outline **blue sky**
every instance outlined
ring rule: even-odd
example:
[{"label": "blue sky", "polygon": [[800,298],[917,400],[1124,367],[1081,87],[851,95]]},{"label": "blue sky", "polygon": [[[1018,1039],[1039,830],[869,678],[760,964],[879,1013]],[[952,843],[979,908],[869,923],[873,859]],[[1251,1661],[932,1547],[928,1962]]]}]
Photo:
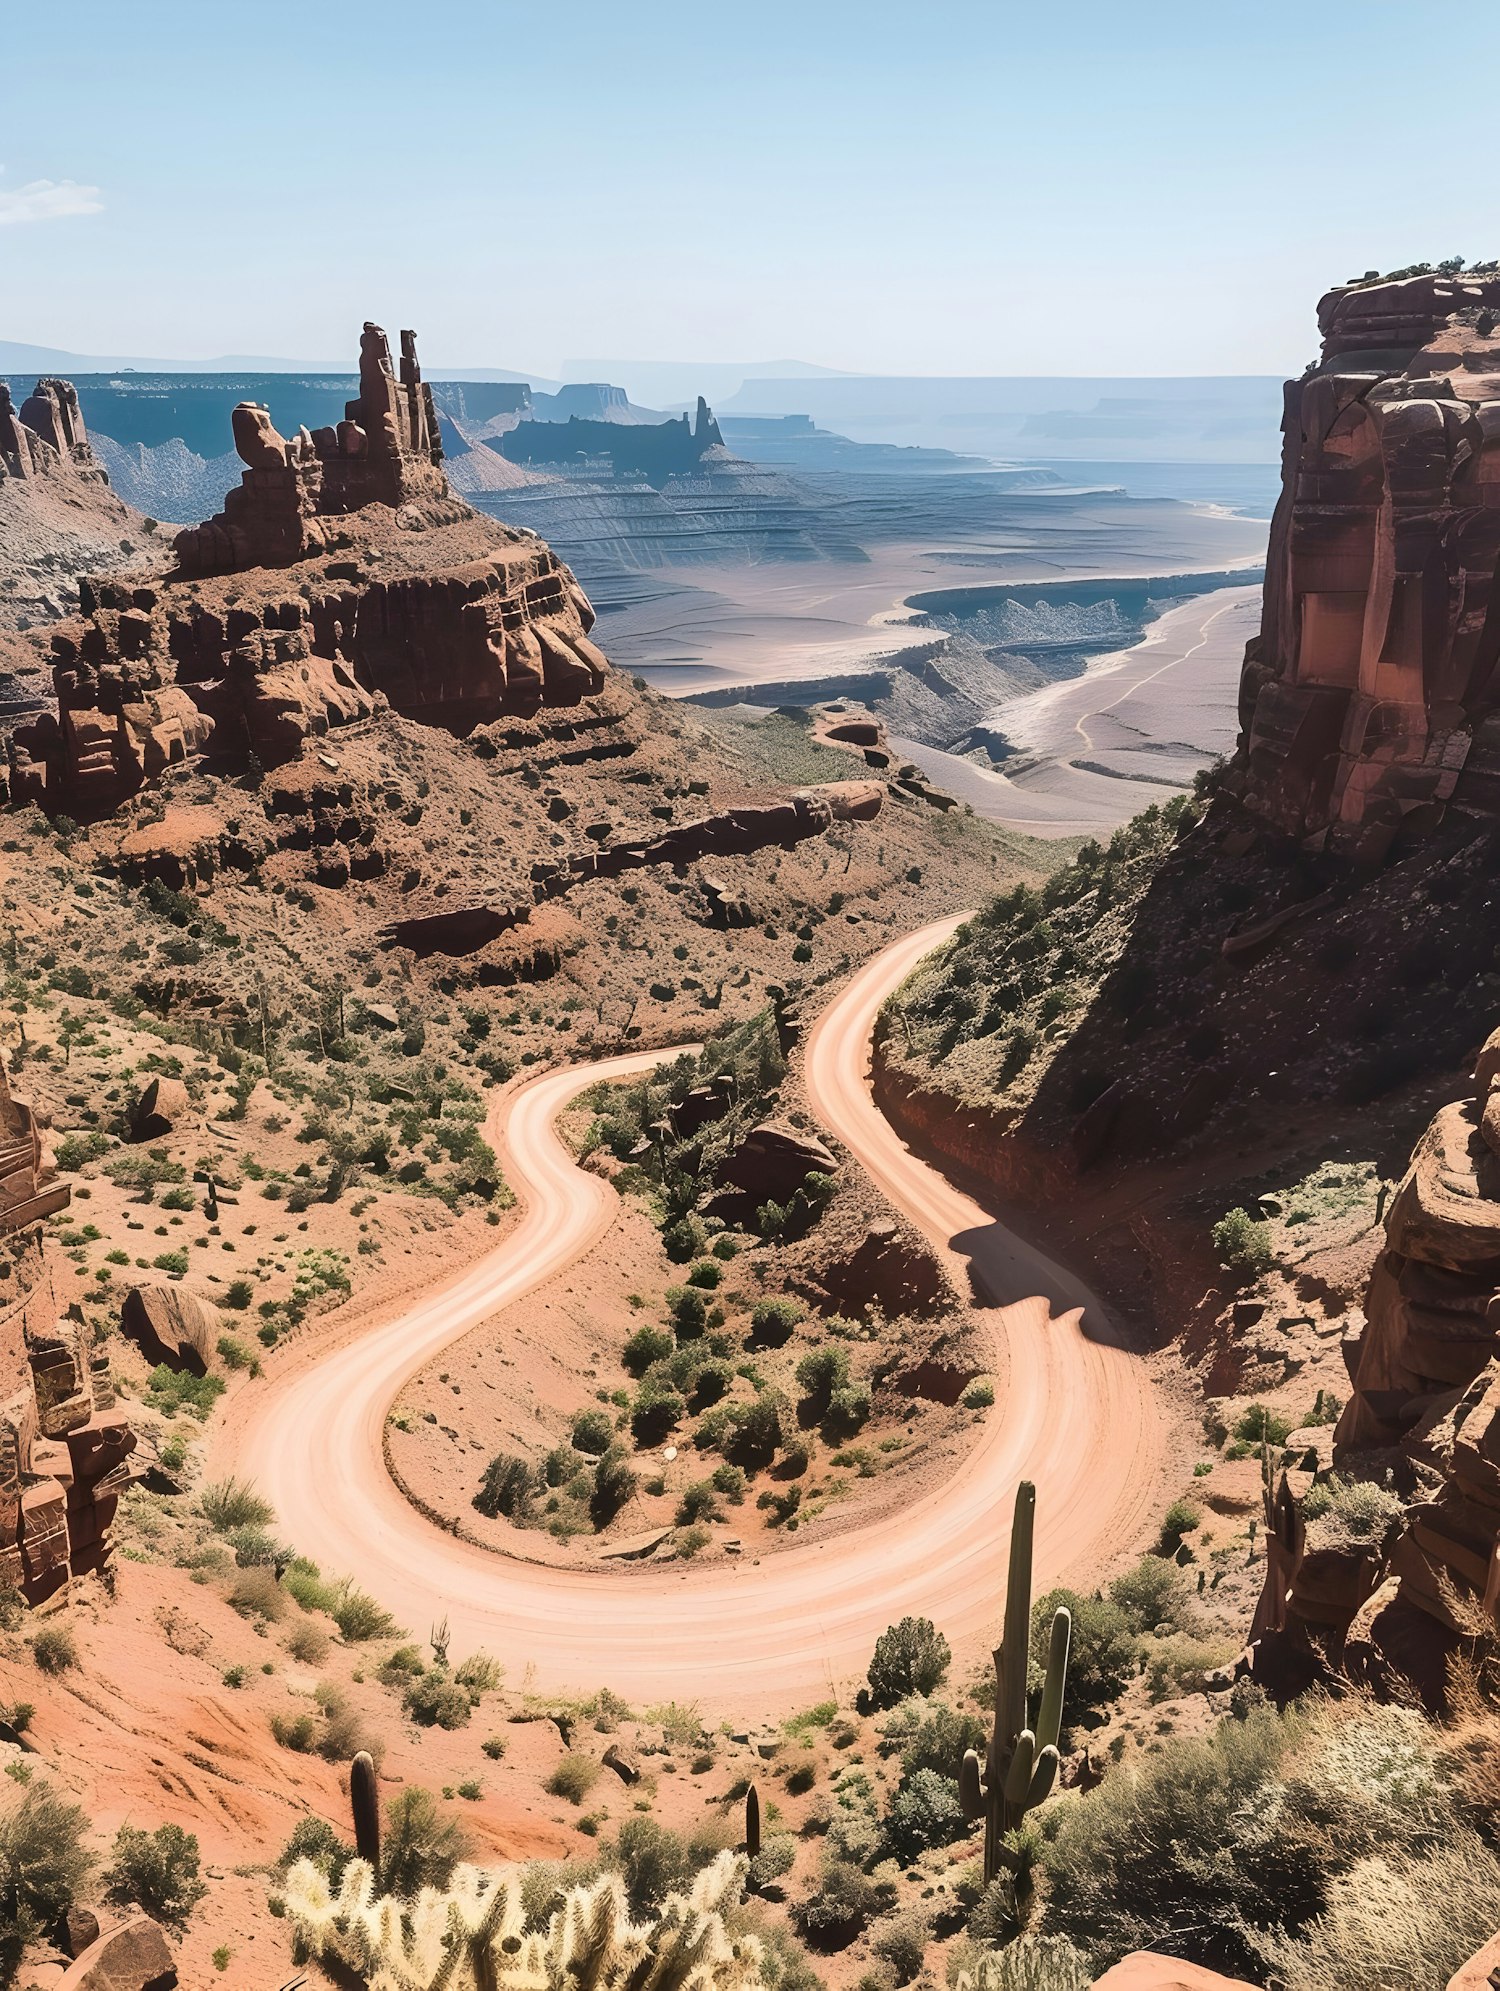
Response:
[{"label": "blue sky", "polygon": [[1406,5],[1176,4],[844,4],[842,0],[562,5],[254,0],[240,7],[164,0],[36,0],[0,13],[6,103],[0,133],[0,337],[94,353],[346,355],[362,318],[417,325],[428,363],[503,365],[555,376],[572,355],[739,361],[788,357],[868,372],[1105,374],[1286,372],[1310,355],[1317,294],[1353,272],[1425,258],[1500,256],[1484,78],[1500,57],[1500,11],[1471,8],[1453,37]]}]

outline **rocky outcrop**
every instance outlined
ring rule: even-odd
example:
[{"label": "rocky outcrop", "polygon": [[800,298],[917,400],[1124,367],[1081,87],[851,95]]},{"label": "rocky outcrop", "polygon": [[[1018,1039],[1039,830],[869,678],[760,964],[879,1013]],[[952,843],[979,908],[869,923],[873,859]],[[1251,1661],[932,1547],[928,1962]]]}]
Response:
[{"label": "rocky outcrop", "polygon": [[199,1376],[206,1374],[223,1326],[218,1310],[176,1287],[156,1285],[130,1289],[122,1303],[120,1327],[125,1337],[133,1342],[152,1365],[161,1364]]},{"label": "rocky outcrop", "polygon": [[[837,823],[871,820],[880,811],[884,792],[878,783],[837,783],[803,792],[786,802],[747,805],[669,828],[659,837],[596,845],[562,863],[542,863],[532,867],[533,904],[559,898],[583,883],[658,864],[682,867],[706,855],[745,855],[766,847],[789,848],[811,837],[828,833]],[[530,905],[483,901],[407,917],[383,930],[382,939],[424,955],[436,952],[457,955],[472,952],[529,917]],[[705,882],[705,897],[715,910],[725,903],[727,888]]]},{"label": "rocky outcrop", "polygon": [[144,1913],[137,1912],[87,1946],[56,1983],[57,1991],[175,1991],[179,1975],[161,1927]]},{"label": "rocky outcrop", "polygon": [[1093,1991],[1252,1991],[1245,1980],[1233,1980],[1207,1968],[1151,1952],[1134,1952],[1094,1981]]},{"label": "rocky outcrop", "polygon": [[1433,828],[1448,809],[1500,815],[1500,602],[1493,585],[1500,541],[1500,274],[1419,275],[1334,290],[1319,305],[1322,359],[1285,391],[1283,491],[1272,527],[1261,634],[1248,647],[1240,694],[1241,736],[1233,780],[1251,813],[1310,848],[1378,861],[1400,829]]},{"label": "rocky outcrop", "polygon": [[8,476],[20,480],[67,477],[103,484],[107,481],[90,448],[76,392],[70,381],[44,377],[16,411],[9,386],[0,380],[0,480]]},{"label": "rocky outcrop", "polygon": [[715,1178],[721,1186],[742,1192],[759,1204],[769,1200],[784,1201],[800,1187],[810,1172],[833,1174],[838,1170],[838,1160],[821,1140],[778,1121],[766,1121],[750,1129],[740,1144],[721,1162]]},{"label": "rocky outcrop", "polygon": [[127,1116],[132,1140],[136,1143],[162,1138],[183,1122],[191,1108],[186,1085],[179,1079],[158,1075],[152,1077],[130,1105]]},{"label": "rocky outcrop", "polygon": [[24,1103],[15,1099],[0,1072],[0,1151],[8,1170],[0,1179],[0,1233],[14,1236],[7,1296],[0,1303],[0,1590],[14,1589],[36,1604],[65,1589],[73,1576],[109,1568],[109,1530],[121,1492],[134,1476],[130,1462],[137,1441],[108,1388],[107,1361],[94,1361],[91,1331],[68,1308],[70,1274],[66,1261],[46,1249],[34,1228],[41,1216],[67,1205],[69,1189],[56,1181],[34,1116]]},{"label": "rocky outcrop", "polygon": [[222,514],[176,538],[177,569],[166,576],[121,576],[82,587],[82,617],[59,628],[51,641],[57,712],[17,731],[12,750],[12,798],[86,818],[106,814],[173,764],[201,755],[228,765],[275,766],[297,756],[308,740],[368,717],[385,702],[408,717],[464,734],[502,716],[578,704],[601,689],[606,660],[588,638],[594,612],[574,578],[539,539],[479,516],[448,489],[429,391],[419,377],[413,335],[403,332],[399,370],[393,367],[384,333],[367,324],[361,344],[360,392],[339,424],[283,439],[264,410],[245,402],[233,412],[234,444],[246,467]]}]

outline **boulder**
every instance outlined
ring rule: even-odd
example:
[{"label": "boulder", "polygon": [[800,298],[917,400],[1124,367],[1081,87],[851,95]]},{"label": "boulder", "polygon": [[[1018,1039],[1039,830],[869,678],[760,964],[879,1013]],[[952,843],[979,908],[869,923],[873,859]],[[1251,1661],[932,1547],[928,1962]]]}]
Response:
[{"label": "boulder", "polygon": [[153,1365],[161,1363],[200,1376],[205,1374],[223,1326],[218,1310],[179,1288],[163,1285],[133,1288],[126,1294],[121,1311],[121,1330]]},{"label": "boulder", "polygon": [[780,1122],[766,1121],[751,1129],[739,1146],[719,1165],[718,1180],[722,1186],[740,1190],[760,1204],[768,1200],[785,1201],[801,1186],[808,1172],[835,1173],[840,1164],[822,1141]]},{"label": "boulder", "polygon": [[57,1991],[175,1991],[178,1981],[175,1964],[161,1928],[146,1914],[136,1913],[88,1946],[62,1976]]},{"label": "boulder", "polygon": [[1093,1991],[1251,1991],[1245,1980],[1230,1979],[1207,1968],[1150,1952],[1136,1952],[1127,1957],[1095,1981]]},{"label": "boulder", "polygon": [[191,1108],[186,1086],[178,1079],[158,1075],[150,1080],[129,1108],[127,1116],[131,1139],[139,1143],[164,1137],[183,1123]]},{"label": "boulder", "polygon": [[605,1766],[613,1770],[625,1785],[630,1786],[639,1781],[641,1773],[638,1761],[616,1743],[611,1743],[604,1752],[601,1760]]}]

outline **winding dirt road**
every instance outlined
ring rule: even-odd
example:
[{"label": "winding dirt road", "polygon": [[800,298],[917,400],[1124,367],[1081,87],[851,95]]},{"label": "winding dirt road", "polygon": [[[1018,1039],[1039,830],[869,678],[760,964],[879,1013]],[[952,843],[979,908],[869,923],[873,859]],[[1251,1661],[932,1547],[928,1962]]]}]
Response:
[{"label": "winding dirt road", "polygon": [[906,1612],[931,1616],[955,1643],[994,1626],[1001,1608],[1009,1506],[1018,1477],[1039,1482],[1038,1587],[1092,1567],[1142,1534],[1150,1518],[1164,1437],[1162,1413],[1143,1363],[1081,1331],[1080,1309],[1104,1326],[1103,1308],[1074,1279],[1010,1234],[905,1147],[871,1102],[867,1081],[870,1032],[880,1004],[923,954],[952,930],[949,920],[897,942],[866,965],[827,1010],[808,1039],[807,1071],[813,1107],[898,1206],[989,1296],[1047,1293],[1072,1310],[1051,1318],[1046,1300],[1024,1296],[985,1311],[996,1335],[997,1402],[962,1469],[896,1513],[823,1545],[798,1545],[757,1560],[628,1569],[557,1569],[505,1558],[448,1536],[411,1507],[385,1472],[381,1439],[388,1408],[406,1380],[457,1338],[575,1260],[609,1228],[616,1196],[602,1180],[576,1168],[553,1129],[556,1114],[581,1087],[648,1067],[651,1053],[546,1074],[502,1095],[488,1129],[526,1206],[522,1221],[495,1250],[415,1307],[327,1352],[316,1346],[241,1400],[245,1410],[224,1434],[222,1453],[274,1503],[286,1533],[327,1570],[349,1572],[418,1635],[446,1615],[456,1657],[482,1645],[505,1661],[510,1682],[548,1689],[609,1687],[635,1700],[678,1697],[741,1716],[785,1707],[861,1675],[878,1632]]}]

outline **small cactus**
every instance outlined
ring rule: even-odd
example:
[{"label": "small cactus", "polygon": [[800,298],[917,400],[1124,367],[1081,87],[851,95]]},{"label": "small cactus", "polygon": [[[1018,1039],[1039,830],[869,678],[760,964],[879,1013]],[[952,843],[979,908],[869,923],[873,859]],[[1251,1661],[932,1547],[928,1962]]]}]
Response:
[{"label": "small cactus", "polygon": [[960,1771],[960,1797],[966,1818],[985,1820],[984,1879],[987,1886],[1003,1869],[1014,1871],[1015,1859],[1002,1842],[1051,1791],[1060,1765],[1058,1745],[1071,1635],[1071,1614],[1063,1607],[1055,1613],[1051,1627],[1043,1687],[1034,1727],[1028,1725],[1027,1678],[1029,1657],[1035,1497],[1035,1485],[1022,1481],[1017,1490],[1009,1554],[1008,1584],[1001,1645],[992,1652],[996,1678],[994,1723],[984,1765],[974,1750],[966,1752]]},{"label": "small cactus", "polygon": [[350,1794],[355,1834],[357,1856],[378,1873],[380,1860],[380,1811],[376,1768],[370,1752],[360,1751],[353,1757],[350,1768]]},{"label": "small cactus", "polygon": [[745,1793],[745,1848],[747,1857],[754,1860],[761,1852],[761,1832],[760,1803],[756,1786],[752,1783]]}]

